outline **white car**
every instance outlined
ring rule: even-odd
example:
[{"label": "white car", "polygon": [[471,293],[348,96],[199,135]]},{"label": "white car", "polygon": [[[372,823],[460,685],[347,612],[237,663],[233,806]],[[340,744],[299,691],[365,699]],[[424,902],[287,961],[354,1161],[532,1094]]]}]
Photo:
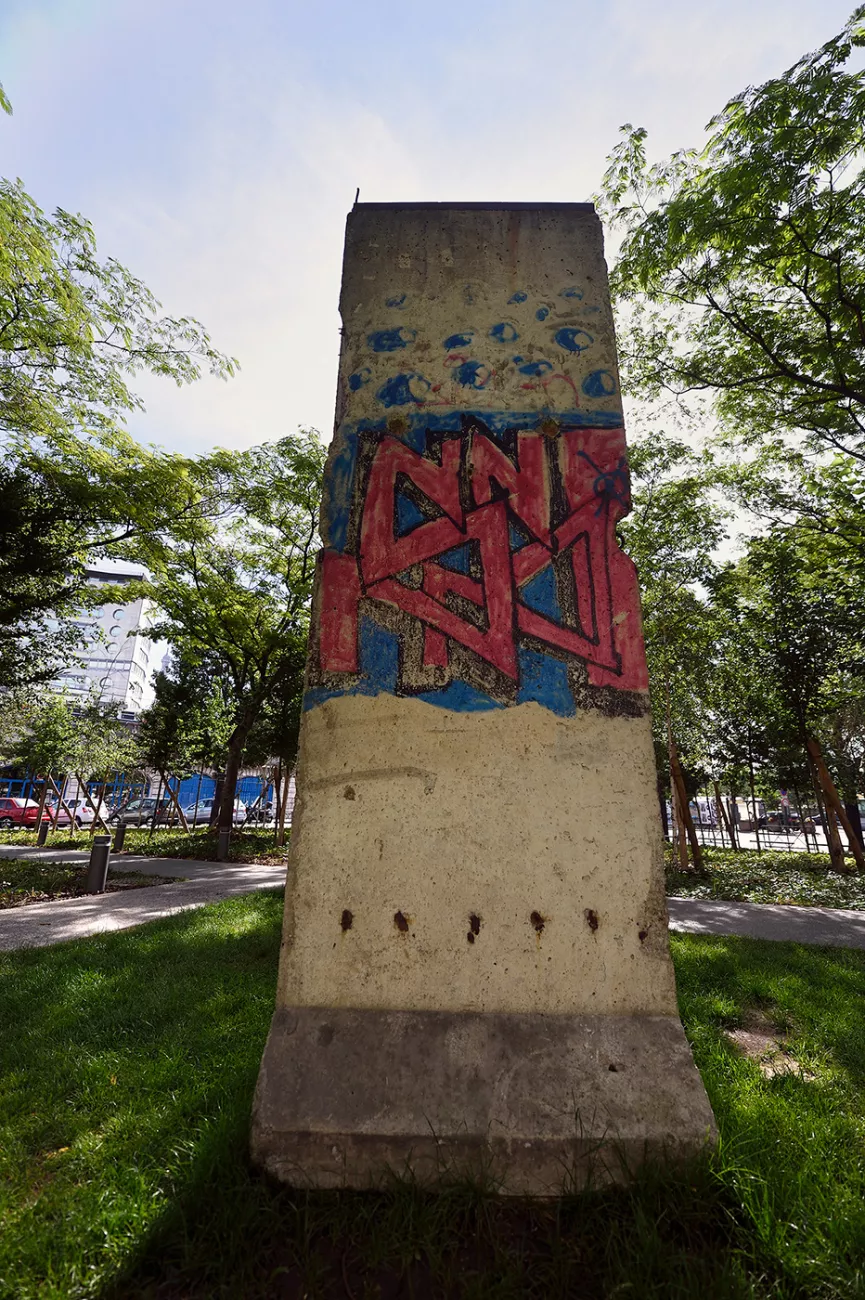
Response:
[{"label": "white car", "polygon": [[[214,802],[212,798],[199,800],[197,807],[194,801],[183,809],[187,822],[194,825],[209,824],[212,816]],[[235,802],[234,825],[243,825],[247,819],[246,805],[238,798]]]}]

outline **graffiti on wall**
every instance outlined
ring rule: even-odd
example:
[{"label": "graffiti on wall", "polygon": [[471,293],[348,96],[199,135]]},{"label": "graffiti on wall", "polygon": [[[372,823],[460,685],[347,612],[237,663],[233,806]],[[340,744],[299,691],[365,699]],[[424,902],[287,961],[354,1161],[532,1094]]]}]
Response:
[{"label": "graffiti on wall", "polygon": [[417,428],[411,440],[379,427],[356,433],[344,527],[333,526],[322,556],[307,706],[343,693],[412,695],[455,710],[483,709],[535,701],[565,716],[586,705],[621,712],[643,707],[641,701],[624,697],[648,687],[634,568],[617,546],[614,526],[630,509],[623,429],[567,427],[558,421],[537,421],[537,427],[496,427],[474,415],[462,417],[460,429]]}]

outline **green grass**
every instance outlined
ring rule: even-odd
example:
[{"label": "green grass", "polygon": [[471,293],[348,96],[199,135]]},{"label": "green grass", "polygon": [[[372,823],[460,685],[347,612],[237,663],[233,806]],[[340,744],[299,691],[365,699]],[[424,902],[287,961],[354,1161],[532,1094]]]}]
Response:
[{"label": "green grass", "polygon": [[[250,1169],[246,1156],[250,1101],[272,1008],[281,919],[280,896],[270,893],[248,896],[129,931],[0,958],[0,1296],[18,1299],[91,1296],[109,1300],[295,1296],[536,1297],[847,1297],[865,1294],[865,954],[744,940],[686,937],[673,939],[683,1017],[719,1121],[722,1140],[716,1156],[678,1174],[648,1170],[635,1186],[531,1205],[497,1201],[478,1187],[455,1187],[435,1196],[403,1182],[377,1194],[299,1193],[274,1185]],[[755,1009],[784,1027],[792,1054],[809,1073],[764,1079],[755,1063],[736,1055],[723,1034]]]},{"label": "green grass", "polygon": [[[217,835],[204,826],[187,833],[180,829],[155,829],[152,835],[149,830],[129,827],[125,835],[124,851],[142,855],[200,860],[216,860]],[[286,832],[286,843],[281,849],[274,844],[275,831],[272,827],[235,828],[229,843],[229,861],[250,862],[280,865],[287,860],[289,832]],[[71,835],[67,830],[48,835],[45,847],[53,849],[89,849],[92,840],[87,831]],[[37,835],[36,831],[12,831],[0,843],[31,846],[36,844]]]},{"label": "green grass", "polygon": [[[80,896],[84,891],[87,866],[78,864],[31,859],[0,859],[0,910],[35,903]],[[124,872],[115,864],[115,870],[108,873],[107,892],[171,883],[179,878],[148,875],[135,872]]]},{"label": "green grass", "polygon": [[865,909],[865,875],[841,874],[831,871],[828,854],[792,853],[781,850],[744,850],[736,851],[707,846],[703,849],[705,870],[702,876],[677,871],[670,848],[666,850],[666,872],[667,894],[679,897],[847,908]]}]

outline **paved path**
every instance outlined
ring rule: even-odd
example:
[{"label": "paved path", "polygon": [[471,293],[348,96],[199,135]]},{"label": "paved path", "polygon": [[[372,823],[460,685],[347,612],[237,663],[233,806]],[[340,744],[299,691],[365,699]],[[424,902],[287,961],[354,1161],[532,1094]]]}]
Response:
[{"label": "paved path", "polygon": [[[0,951],[47,945],[108,930],[124,929],[193,907],[261,889],[283,887],[286,868],[146,857],[129,853],[111,857],[111,870],[186,878],[181,882],[137,890],[27,906],[0,912]],[[865,948],[865,910],[838,909],[667,898],[672,931],[712,935],[734,935],[773,940],[789,940],[818,945]],[[90,852],[1,845],[0,857],[24,857],[85,863]]]},{"label": "paved path", "polygon": [[711,935],[730,935],[772,940],[788,940],[817,945],[865,948],[865,910],[759,904],[716,900],[694,900],[678,898],[667,898],[671,929],[680,932]]},{"label": "paved path", "polygon": [[[262,889],[282,888],[285,881],[285,867],[222,863],[147,857],[122,853],[111,859],[111,871],[183,877],[174,883],[132,890],[31,905],[0,911],[0,951],[43,946],[107,931],[125,929],[192,908]],[[0,857],[35,857],[46,860],[86,862],[90,852],[54,850],[0,846]]]}]

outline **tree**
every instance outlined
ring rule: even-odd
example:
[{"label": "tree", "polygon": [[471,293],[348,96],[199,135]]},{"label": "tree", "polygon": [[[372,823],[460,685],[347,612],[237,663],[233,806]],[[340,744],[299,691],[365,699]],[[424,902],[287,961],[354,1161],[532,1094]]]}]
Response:
[{"label": "tree", "polygon": [[317,526],[324,453],[316,434],[309,432],[239,453],[217,452],[210,463],[219,484],[224,514],[207,539],[180,539],[166,555],[164,569],[141,587],[163,613],[153,628],[153,636],[167,638],[185,663],[206,666],[218,678],[229,706],[231,720],[220,809],[220,829],[231,828],[238,773],[254,726],[269,702],[297,694],[303,673],[317,538]]},{"label": "tree", "polygon": [[0,560],[0,685],[11,686],[46,680],[77,641],[71,620],[89,601],[83,568],[90,559],[113,555],[156,563],[166,525],[194,527],[208,508],[207,486],[193,460],[140,447],[122,426],[126,414],[143,406],[128,382],[141,370],[162,375],[180,384],[197,379],[204,365],[222,378],[233,374],[236,363],[215,350],[204,328],[192,318],[162,317],[153,294],[116,260],[99,261],[92,227],[82,218],[59,209],[50,220],[20,184],[0,179],[0,444],[4,462],[0,478],[0,516],[5,519]]},{"label": "tree", "polygon": [[865,6],[859,6],[839,35],[774,79],[736,95],[710,123],[711,136],[702,152],[683,151],[652,167],[645,160],[645,130],[623,127],[624,140],[613,153],[604,179],[602,201],[608,216],[624,225],[625,239],[611,280],[625,318],[625,368],[631,388],[648,395],[666,389],[678,394],[701,392],[712,395],[724,425],[750,440],[772,442],[782,433],[865,463],[865,72],[847,67],[853,48],[865,44]]}]

